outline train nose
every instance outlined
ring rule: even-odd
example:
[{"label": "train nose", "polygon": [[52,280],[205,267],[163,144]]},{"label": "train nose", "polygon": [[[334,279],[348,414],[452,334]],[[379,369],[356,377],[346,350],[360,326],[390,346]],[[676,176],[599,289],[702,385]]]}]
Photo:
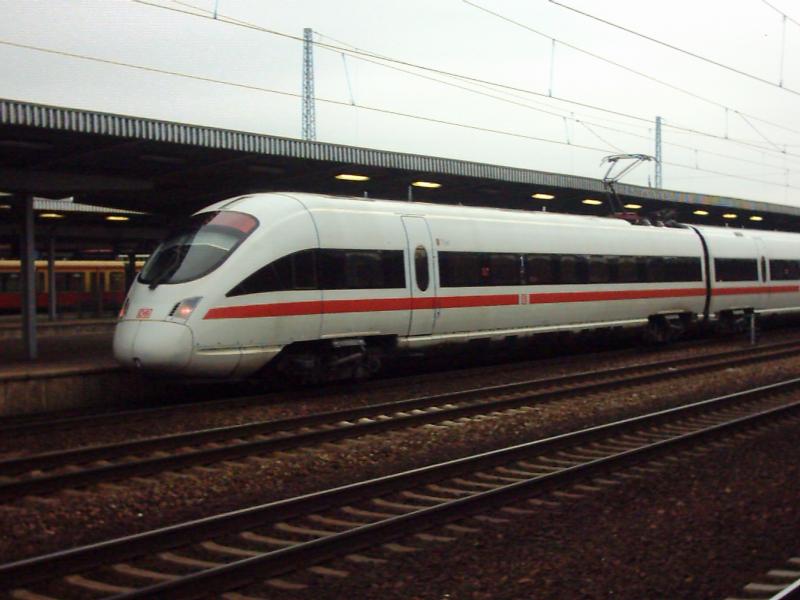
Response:
[{"label": "train nose", "polygon": [[186,325],[172,322],[156,321],[124,320],[118,323],[115,329],[113,347],[115,358],[125,366],[149,371],[180,372],[186,368],[191,358],[193,343],[192,330]]}]

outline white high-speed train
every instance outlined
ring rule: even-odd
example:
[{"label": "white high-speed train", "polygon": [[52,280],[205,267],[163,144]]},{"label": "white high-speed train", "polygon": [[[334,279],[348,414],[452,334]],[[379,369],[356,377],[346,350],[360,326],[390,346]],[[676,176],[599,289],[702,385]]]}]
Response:
[{"label": "white high-speed train", "polygon": [[639,226],[620,219],[326,196],[303,193],[263,193],[228,199],[199,211],[157,248],[127,295],[114,336],[114,354],[124,366],[183,375],[239,378],[257,374],[269,363],[279,372],[312,381],[374,371],[385,356],[407,350],[430,349],[449,343],[482,340],[505,341],[547,332],[642,326],[653,337],[666,337],[700,319],[732,324],[746,315],[800,310],[800,234],[689,226]]}]

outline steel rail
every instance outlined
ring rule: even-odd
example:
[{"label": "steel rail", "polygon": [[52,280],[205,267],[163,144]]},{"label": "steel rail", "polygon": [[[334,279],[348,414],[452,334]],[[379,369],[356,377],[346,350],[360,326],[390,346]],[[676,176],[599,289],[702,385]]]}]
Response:
[{"label": "steel rail", "polygon": [[[287,395],[282,400],[291,401],[296,398],[306,400],[332,393],[352,391],[354,384],[345,382],[329,384],[318,388],[286,392],[270,392],[163,406],[117,411],[70,415],[59,418],[47,413],[41,415],[0,417],[0,435],[18,435],[40,433],[49,433],[55,430],[83,426],[96,426],[108,421],[151,418],[178,413],[188,410],[214,409],[218,407],[255,404],[263,402],[278,393]],[[401,376],[357,383],[359,391],[378,391],[394,388],[408,376]],[[640,353],[640,348],[605,352],[594,352],[579,355],[584,359],[620,357]],[[505,369],[521,370],[546,364],[539,360],[501,365]],[[496,365],[457,370],[459,374],[473,374],[490,373],[499,367]],[[440,379],[448,372],[436,372],[413,376],[414,382]],[[671,345],[670,350],[707,345],[708,340],[685,342]],[[556,359],[557,364],[561,364],[561,359]],[[793,342],[780,342],[776,345]]]},{"label": "steel rail", "polygon": [[[740,404],[753,403],[800,390],[799,378],[556,436],[327,490],[73,549],[0,565],[0,589],[16,588],[68,574],[84,572],[100,566],[259,527],[448,479],[469,472],[559,450],[605,439],[610,445],[621,434],[650,436],[650,440],[632,449],[615,450],[604,456],[489,490],[359,526],[346,531],[244,559],[116,596],[119,600],[150,597],[194,598],[296,570],[303,566],[442,524],[542,493],[591,473],[606,471],[646,459],[654,454],[688,441],[700,440],[712,435],[754,425],[800,410],[800,400],[773,407],[746,407],[750,414],[744,415],[740,407],[731,419],[724,411]],[[658,434],[655,428],[666,423],[672,423],[669,429]],[[696,422],[684,422],[682,431],[674,432],[681,422],[694,416]],[[721,412],[707,425],[715,410]]]},{"label": "steel rail", "polygon": [[[227,446],[197,449],[167,456],[152,457],[60,473],[39,475],[0,483],[0,502],[7,502],[26,495],[47,493],[56,490],[201,465],[353,437],[468,417],[537,403],[551,402],[576,394],[591,394],[622,386],[634,386],[669,377],[674,378],[721,367],[727,367],[793,355],[800,346],[800,341],[762,349],[755,356],[751,349],[728,351],[700,359],[694,357],[651,363],[643,363],[599,371],[592,371],[561,377],[533,380],[473,389],[300,417],[185,433],[124,443],[53,452],[0,462],[0,476],[8,477],[18,473],[103,460],[140,453],[252,436],[275,435],[271,438],[237,442]],[[561,389],[525,392],[532,387],[567,385],[572,382],[579,384]],[[579,382],[601,377],[616,377],[628,375],[626,379],[615,379],[585,384]],[[522,393],[509,398],[480,401],[482,397]],[[655,371],[639,375],[629,373],[649,369]],[[310,427],[319,427],[311,431],[301,431]]]}]

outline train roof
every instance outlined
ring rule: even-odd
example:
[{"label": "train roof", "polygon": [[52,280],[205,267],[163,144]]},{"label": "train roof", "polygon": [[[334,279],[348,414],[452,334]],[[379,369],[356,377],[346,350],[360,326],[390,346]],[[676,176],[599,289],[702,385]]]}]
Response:
[{"label": "train roof", "polygon": [[436,204],[420,202],[409,202],[357,197],[346,197],[298,192],[273,192],[241,196],[216,203],[197,212],[200,213],[212,210],[244,210],[258,217],[264,204],[276,196],[280,196],[293,198],[308,210],[354,210],[412,216],[468,218],[479,220],[483,219],[500,220],[524,220],[550,225],[561,223],[566,224],[582,224],[607,227],[630,227],[631,223],[617,218],[542,212],[510,209]]}]

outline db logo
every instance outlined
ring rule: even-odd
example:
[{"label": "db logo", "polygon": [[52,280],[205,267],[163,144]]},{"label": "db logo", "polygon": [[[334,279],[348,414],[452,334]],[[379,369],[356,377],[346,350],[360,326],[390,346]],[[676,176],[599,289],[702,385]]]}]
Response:
[{"label": "db logo", "polygon": [[152,308],[140,308],[137,313],[137,318],[140,319],[149,319],[151,316],[152,312]]}]

